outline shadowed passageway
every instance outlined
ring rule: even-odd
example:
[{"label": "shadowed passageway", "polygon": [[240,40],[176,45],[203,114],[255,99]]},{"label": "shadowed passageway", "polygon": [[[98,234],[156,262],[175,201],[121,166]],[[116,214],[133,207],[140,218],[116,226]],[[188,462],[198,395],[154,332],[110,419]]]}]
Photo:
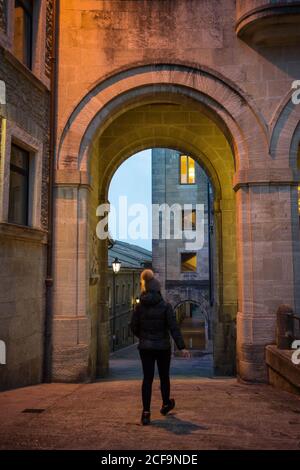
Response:
[{"label": "shadowed passageway", "polygon": [[[110,359],[109,380],[117,380],[140,379],[142,376],[142,369],[138,351],[137,348],[137,344],[135,344],[111,354]],[[171,377],[176,378],[186,378],[209,377],[213,377],[213,359],[212,354],[203,354],[202,356],[198,356],[186,359],[181,357],[172,357],[171,362]],[[156,368],[156,376],[158,377],[157,372]]]}]

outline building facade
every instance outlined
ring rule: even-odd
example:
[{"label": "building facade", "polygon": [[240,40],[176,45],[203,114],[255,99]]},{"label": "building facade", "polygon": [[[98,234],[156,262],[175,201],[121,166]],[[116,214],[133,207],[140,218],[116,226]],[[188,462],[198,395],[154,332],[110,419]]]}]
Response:
[{"label": "building facade", "polygon": [[0,305],[0,339],[6,344],[6,365],[0,366],[0,389],[41,382],[42,377],[44,350],[44,332],[46,299],[45,292],[48,228],[48,194],[50,147],[50,69],[52,41],[52,2],[42,0],[34,1],[4,1],[0,1],[0,80],[1,86],[0,137],[1,146],[0,157],[0,248],[1,270]]},{"label": "building facade", "polygon": [[[178,319],[185,333],[187,346],[192,350],[212,351],[213,291],[213,274],[212,270],[213,252],[213,216],[212,207],[213,199],[212,188],[205,172],[201,167],[192,157],[170,149],[157,149],[152,149],[152,203],[160,208],[161,218],[153,217],[153,239],[152,243],[153,263],[153,268],[160,280],[165,297],[177,312]],[[162,230],[167,230],[170,215],[170,236],[164,238]],[[179,226],[179,233],[175,236],[174,231],[177,223]],[[205,341],[197,341],[203,334],[207,337]],[[170,210],[163,210],[164,203]],[[198,327],[201,319],[201,328]],[[190,328],[185,328],[188,323]]]},{"label": "building facade", "polygon": [[[213,331],[215,368],[226,374],[236,366],[239,377],[248,381],[266,382],[265,347],[274,341],[277,307],[288,303],[296,312],[300,312],[300,249],[298,205],[300,121],[300,108],[296,93],[300,77],[299,2],[291,0],[100,0],[20,1],[0,1],[0,62],[1,98],[6,85],[6,110],[1,103],[1,171],[0,185],[1,259],[1,320],[0,339],[7,344],[7,365],[0,369],[2,388],[41,381],[43,332],[46,339],[45,358],[48,381],[78,381],[108,374],[110,320],[107,293],[108,246],[106,240],[99,240],[95,235],[98,222],[97,206],[108,201],[108,187],[113,174],[125,159],[144,148],[174,148],[184,155],[192,155],[209,176],[214,195],[214,324]],[[50,129],[55,132],[53,150],[53,214],[48,221],[47,183],[51,175],[48,170],[50,103],[49,66],[55,64],[55,123]],[[58,57],[51,55],[51,20],[56,31]],[[51,14],[52,5],[56,6],[54,20]],[[46,245],[48,250],[46,270]]]},{"label": "building facade", "polygon": [[[142,247],[116,240],[109,249],[108,254],[108,267],[109,271],[108,278],[107,293],[110,323],[110,353],[121,349],[134,343],[135,339],[129,326],[136,301],[140,295],[140,274],[143,269],[152,266],[152,253]],[[116,258],[122,264],[119,271],[116,275],[112,268],[112,264]]]}]

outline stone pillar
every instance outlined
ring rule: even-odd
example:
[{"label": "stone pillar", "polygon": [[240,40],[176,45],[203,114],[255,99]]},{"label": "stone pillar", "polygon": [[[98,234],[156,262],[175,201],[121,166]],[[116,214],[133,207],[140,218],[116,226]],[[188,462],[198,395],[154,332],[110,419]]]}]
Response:
[{"label": "stone pillar", "polygon": [[91,331],[89,361],[89,374],[91,379],[107,376],[109,367],[109,358],[110,348],[109,342],[110,334],[108,298],[107,294],[108,254],[108,239],[100,240],[97,236],[97,225],[100,220],[96,215],[97,204],[104,204],[109,208],[109,203],[100,196],[95,199],[96,191],[91,191],[91,203],[89,213],[89,224],[90,238],[94,240],[92,251],[92,256],[95,266],[91,266],[95,278],[90,278],[89,294],[90,302],[89,308],[91,323]]},{"label": "stone pillar", "polygon": [[[275,338],[276,310],[280,304],[287,304],[294,307],[300,290],[299,264],[299,224],[297,220],[297,186],[293,184],[273,184],[260,182],[244,184],[237,187],[237,216],[238,276],[239,280],[237,334],[238,372],[240,378],[248,381],[263,382],[267,380],[267,373],[264,352],[266,345],[274,342]],[[298,229],[295,229],[297,222]]]},{"label": "stone pillar", "polygon": [[52,381],[81,381],[86,379],[88,375],[88,364],[90,340],[90,319],[88,313],[88,287],[89,283],[88,264],[88,246],[87,233],[89,188],[86,175],[76,170],[61,170],[56,172],[56,182],[54,194],[53,249],[53,282],[52,315]]},{"label": "stone pillar", "polygon": [[99,263],[100,279],[98,287],[98,317],[97,322],[98,326],[97,343],[97,366],[96,368],[97,376],[102,377],[107,376],[109,368],[109,361],[110,347],[109,342],[110,334],[109,311],[107,293],[108,259],[108,247],[107,240],[99,242]]},{"label": "stone pillar", "polygon": [[214,365],[216,374],[229,375],[234,375],[236,372],[236,352],[235,348],[236,338],[237,291],[236,247],[236,230],[235,199],[223,199],[214,202],[214,235],[216,256],[214,256],[214,290],[215,294],[214,323]]}]

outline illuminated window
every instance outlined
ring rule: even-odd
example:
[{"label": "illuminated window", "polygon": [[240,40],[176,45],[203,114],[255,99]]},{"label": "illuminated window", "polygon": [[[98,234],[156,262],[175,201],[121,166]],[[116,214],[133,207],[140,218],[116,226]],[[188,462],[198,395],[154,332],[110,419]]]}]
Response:
[{"label": "illuminated window", "polygon": [[183,184],[194,184],[195,182],[195,161],[190,157],[185,155],[181,155],[180,158],[180,183]]},{"label": "illuminated window", "polygon": [[181,272],[195,272],[197,269],[197,258],[196,253],[181,253]]},{"label": "illuminated window", "polygon": [[32,65],[32,42],[33,20],[33,4],[32,0],[15,0],[14,21],[14,53],[19,60],[25,65],[31,69]]},{"label": "illuminated window", "polygon": [[29,190],[29,153],[16,145],[12,145],[11,151],[10,174],[9,199],[9,207],[8,222],[23,225],[28,225]]},{"label": "illuminated window", "polygon": [[190,210],[183,210],[182,213],[182,230],[191,230],[195,231],[196,229],[196,210],[194,209]]}]

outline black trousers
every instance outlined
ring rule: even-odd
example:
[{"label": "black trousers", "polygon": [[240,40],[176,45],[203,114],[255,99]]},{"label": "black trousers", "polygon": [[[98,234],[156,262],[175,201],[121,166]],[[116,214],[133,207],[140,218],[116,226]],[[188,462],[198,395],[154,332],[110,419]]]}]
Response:
[{"label": "black trousers", "polygon": [[171,349],[165,350],[154,350],[140,349],[139,351],[142,363],[143,371],[142,393],[143,411],[150,411],[151,398],[152,392],[152,385],[154,377],[155,367],[155,361],[157,364],[160,380],[160,385],[163,404],[168,404],[170,396],[170,376],[169,376],[171,356]]}]

